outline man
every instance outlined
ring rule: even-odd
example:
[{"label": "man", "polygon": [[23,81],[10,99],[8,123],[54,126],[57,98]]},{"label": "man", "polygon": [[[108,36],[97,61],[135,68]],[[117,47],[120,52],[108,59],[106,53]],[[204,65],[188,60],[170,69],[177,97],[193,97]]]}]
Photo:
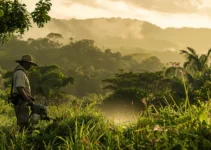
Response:
[{"label": "man", "polygon": [[17,123],[20,128],[20,131],[24,131],[23,130],[28,128],[29,126],[29,106],[33,106],[33,99],[31,96],[31,90],[29,80],[27,75],[27,71],[33,66],[37,66],[37,64],[33,62],[33,59],[31,55],[23,55],[21,59],[22,60],[16,60],[17,64],[18,62],[19,64],[14,71],[13,78],[13,93],[17,94],[18,96],[16,105],[14,105],[15,113],[16,113]]}]

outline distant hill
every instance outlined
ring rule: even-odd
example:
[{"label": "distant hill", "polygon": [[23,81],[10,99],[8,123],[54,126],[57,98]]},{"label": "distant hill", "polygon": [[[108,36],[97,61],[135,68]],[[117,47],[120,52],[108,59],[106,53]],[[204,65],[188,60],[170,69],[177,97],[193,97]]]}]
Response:
[{"label": "distant hill", "polygon": [[192,47],[199,53],[205,53],[211,46],[210,40],[211,38],[211,29],[199,28],[171,28],[163,29],[159,27],[148,22],[132,19],[110,18],[102,18],[79,20],[75,19],[67,20],[53,19],[43,28],[39,29],[37,27],[33,27],[29,32],[24,35],[24,39],[31,38],[35,38],[44,37],[51,32],[58,33],[62,34],[65,39],[66,43],[70,37],[74,38],[75,40],[86,39],[91,39],[95,41],[96,45],[103,49],[109,48],[115,51],[119,51],[124,54],[143,53],[165,52],[168,50],[175,51],[186,48],[187,46]]}]

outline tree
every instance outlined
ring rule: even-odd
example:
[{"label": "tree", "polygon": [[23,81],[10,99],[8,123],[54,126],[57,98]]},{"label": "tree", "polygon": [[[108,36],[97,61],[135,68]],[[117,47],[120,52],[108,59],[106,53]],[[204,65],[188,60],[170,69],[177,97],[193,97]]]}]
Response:
[{"label": "tree", "polygon": [[71,83],[73,84],[74,80],[72,77],[67,77],[61,72],[59,67],[56,65],[52,65],[48,66],[34,67],[30,70],[29,77],[29,78],[31,82],[32,92],[34,95],[43,96],[47,99],[51,99],[53,97],[54,99],[58,99],[60,98],[59,96],[63,93],[61,89]]},{"label": "tree", "polygon": [[[207,97],[210,90],[211,89],[207,88],[210,83],[211,80],[209,76],[210,72],[210,70],[208,64],[208,59],[210,55],[211,51],[211,49],[208,50],[207,54],[202,54],[201,56],[197,55],[196,51],[193,48],[187,47],[188,50],[180,50],[181,54],[186,56],[187,60],[184,63],[182,68],[179,63],[173,62],[171,62],[171,66],[165,69],[165,75],[169,77],[173,80],[178,79],[183,85],[185,81],[185,84],[189,92],[189,99],[193,102],[195,102],[199,99],[195,99],[200,97],[204,98],[206,94]],[[175,90],[179,90],[179,88]]]},{"label": "tree", "polygon": [[198,85],[198,81],[196,85],[195,83],[196,79],[200,76],[204,74],[205,71],[208,67],[207,62],[208,64],[208,59],[210,55],[211,51],[211,49],[208,50],[207,54],[203,54],[199,57],[196,53],[196,52],[193,48],[187,47],[188,51],[184,50],[180,50],[180,53],[186,57],[187,58],[186,63],[185,61],[182,68],[179,63],[174,62],[170,62],[171,66],[167,68],[166,67],[165,74],[167,76],[175,76],[181,79],[182,79],[183,76],[189,84],[193,84],[191,85],[193,88]]},{"label": "tree", "polygon": [[46,50],[59,48],[60,47],[62,46],[61,40],[63,39],[62,35],[58,33],[49,33],[46,37],[42,38],[39,38],[35,40],[30,38],[29,37],[28,41],[27,41],[31,48],[32,47],[36,49],[36,51],[44,49]]},{"label": "tree", "polygon": [[49,33],[46,38],[48,39],[50,43],[53,43],[51,44],[55,46],[53,47],[58,47],[62,46],[61,39],[62,41],[63,37],[61,34],[57,33]]},{"label": "tree", "polygon": [[197,55],[195,50],[193,48],[187,47],[188,50],[180,50],[180,53],[186,57],[187,59],[187,60],[184,64],[184,68],[189,72],[194,75],[194,74],[198,72],[202,72],[206,69],[208,61],[208,59],[211,53],[211,49],[208,50],[207,54],[203,54],[200,56]]},{"label": "tree", "polygon": [[114,98],[128,99],[137,103],[137,104],[140,103],[140,99],[146,98],[152,102],[152,103],[156,102],[155,103],[159,102],[159,100],[163,98],[161,97],[168,92],[170,91],[168,90],[169,84],[169,80],[165,78],[164,77],[162,72],[158,72],[146,72],[142,73],[124,72],[116,73],[114,78],[109,78],[102,81],[107,84],[104,87],[104,88],[112,91],[114,93],[110,96]]},{"label": "tree", "polygon": [[[2,45],[0,49],[0,63],[3,69],[9,70],[13,70],[15,63],[14,61],[20,57],[21,57],[21,54],[30,53],[34,57],[35,61],[39,63],[40,66],[52,64],[53,63],[59,65],[60,71],[64,73],[64,75],[74,77],[75,81],[75,85],[73,87],[70,83],[67,88],[63,89],[69,94],[73,94],[77,96],[84,96],[88,93],[104,93],[105,90],[102,90],[102,84],[101,80],[112,77],[113,73],[117,72],[120,68],[126,70],[124,71],[137,70],[137,65],[136,61],[132,57],[122,56],[118,53],[108,52],[109,54],[106,53],[101,50],[95,45],[93,40],[88,40],[86,39],[78,41],[75,41],[70,44],[64,45],[60,47],[50,42],[48,38],[56,39],[62,37],[62,36],[56,33],[50,33],[47,37],[36,39],[29,39],[26,41],[19,39],[15,39],[11,40],[6,44]],[[20,51],[20,55],[15,52]],[[38,71],[34,71],[39,74],[39,68]],[[38,81],[34,83],[39,83]]]},{"label": "tree", "polygon": [[37,24],[38,27],[43,27],[46,22],[50,21],[50,16],[47,14],[50,10],[52,5],[49,0],[39,0],[38,4],[36,2],[36,7],[34,11],[30,13],[26,10],[26,5],[21,3],[17,0],[12,1],[10,0],[0,0],[0,42],[3,44],[9,39],[7,38],[15,35],[13,34],[17,35],[15,34],[23,35],[26,30],[27,30],[31,27],[31,23],[30,19],[32,18],[33,22]]},{"label": "tree", "polygon": [[143,60],[138,66],[140,67],[140,70],[147,70],[151,72],[159,71],[163,69],[164,66],[162,62],[161,64],[161,62],[157,57],[153,56],[152,56],[148,58]]},{"label": "tree", "polygon": [[[33,68],[29,70],[29,78],[32,91],[32,95],[40,97],[43,97],[48,100],[52,98],[53,96],[54,100],[58,100],[62,95],[64,93],[62,90],[62,88],[67,86],[67,85],[71,83],[73,84],[74,83],[74,79],[72,77],[68,77],[63,74],[60,70],[60,68],[56,65],[48,65],[50,66],[45,66],[33,67]],[[13,71],[9,71],[4,74],[5,85],[7,89],[7,87],[10,87],[12,80]]]}]

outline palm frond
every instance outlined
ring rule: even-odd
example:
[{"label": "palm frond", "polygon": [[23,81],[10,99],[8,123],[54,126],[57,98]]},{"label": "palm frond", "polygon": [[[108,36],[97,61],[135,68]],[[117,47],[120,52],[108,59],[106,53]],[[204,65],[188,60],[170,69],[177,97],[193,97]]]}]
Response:
[{"label": "palm frond", "polygon": [[185,54],[189,55],[189,53],[185,50],[179,50],[180,52],[180,54]]},{"label": "palm frond", "polygon": [[193,48],[189,47],[186,48],[190,51],[190,52],[196,56],[197,56],[196,52]]},{"label": "palm frond", "polygon": [[180,50],[180,54],[184,55],[186,57],[187,61],[190,61],[190,55],[192,55],[185,50]]},{"label": "palm frond", "polygon": [[211,53],[211,48],[210,48],[207,53],[207,56],[208,58]]},{"label": "palm frond", "polygon": [[205,64],[207,60],[207,55],[203,54],[202,54],[199,59],[202,64]]},{"label": "palm frond", "polygon": [[192,53],[187,52],[189,51],[184,50],[180,50],[180,54],[186,55],[184,56],[188,59],[187,60],[184,64],[185,65],[183,65],[186,70],[191,72],[194,73],[194,72],[202,70],[203,67],[201,62],[200,59],[196,53],[194,49],[188,47],[188,50]]},{"label": "palm frond", "polygon": [[198,56],[187,52],[186,50],[180,50],[180,54],[186,55],[184,56],[186,57],[188,61],[194,60],[198,61]]},{"label": "palm frond", "polygon": [[188,85],[192,86],[192,84],[193,84],[195,80],[193,76],[190,74],[186,72],[185,79],[188,84]]},{"label": "palm frond", "polygon": [[188,61],[186,62],[184,62],[183,66],[184,68],[188,68],[190,64],[190,62]]},{"label": "palm frond", "polygon": [[204,66],[201,62],[199,58],[198,61],[192,61],[192,65],[191,65],[194,71],[202,71],[203,70],[203,66]]},{"label": "palm frond", "polygon": [[207,53],[205,62],[206,64],[211,53],[211,49],[209,49]]}]

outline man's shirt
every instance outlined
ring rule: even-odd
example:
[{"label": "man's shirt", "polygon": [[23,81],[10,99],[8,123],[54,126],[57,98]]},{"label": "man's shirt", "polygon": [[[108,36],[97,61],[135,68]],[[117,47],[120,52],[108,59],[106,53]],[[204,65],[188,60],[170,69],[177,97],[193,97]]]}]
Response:
[{"label": "man's shirt", "polygon": [[[18,93],[20,92],[17,91],[17,87],[23,87],[24,91],[26,94],[26,95],[31,96],[31,90],[29,80],[26,74],[26,70],[21,66],[19,66],[16,68],[17,72],[16,70],[13,76],[13,92]],[[17,70],[20,69],[22,70]]]}]

